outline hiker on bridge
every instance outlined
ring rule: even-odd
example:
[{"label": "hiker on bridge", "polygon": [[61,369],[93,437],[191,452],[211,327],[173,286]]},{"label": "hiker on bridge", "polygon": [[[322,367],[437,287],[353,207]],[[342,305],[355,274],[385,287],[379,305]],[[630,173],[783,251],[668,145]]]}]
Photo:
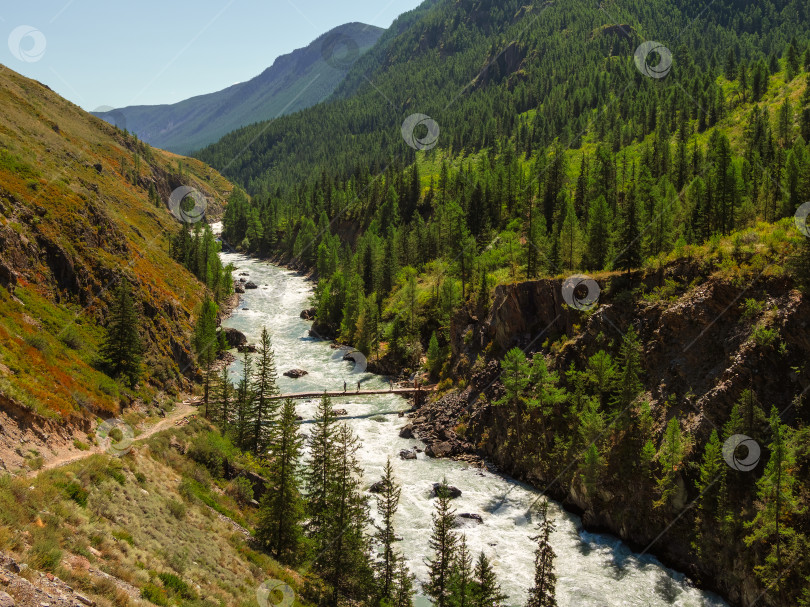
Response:
[{"label": "hiker on bridge", "polygon": [[360,381],[358,381],[357,384],[357,391],[359,394],[360,390]]},{"label": "hiker on bridge", "polygon": [[389,381],[389,391],[393,391],[393,382],[390,378]]},{"label": "hiker on bridge", "polygon": [[343,392],[346,393],[347,387],[346,381],[344,379],[343,386]]}]

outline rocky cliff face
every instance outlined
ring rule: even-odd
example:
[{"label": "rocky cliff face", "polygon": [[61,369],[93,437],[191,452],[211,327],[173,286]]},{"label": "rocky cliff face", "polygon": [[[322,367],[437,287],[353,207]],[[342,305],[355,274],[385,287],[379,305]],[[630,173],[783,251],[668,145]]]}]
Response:
[{"label": "rocky cliff face", "polygon": [[[767,412],[772,404],[785,411],[783,421],[795,426],[807,423],[807,411],[790,406],[796,396],[810,387],[810,374],[805,366],[810,357],[810,300],[793,289],[789,279],[758,277],[736,281],[704,276],[696,265],[675,264],[654,275],[600,279],[602,293],[597,309],[581,313],[564,305],[560,280],[540,280],[498,287],[488,313],[479,316],[467,309],[456,316],[451,330],[453,377],[463,378],[463,390],[454,390],[415,413],[406,433],[415,432],[436,454],[457,457],[481,456],[508,474],[532,483],[581,515],[587,528],[613,533],[639,550],[647,550],[738,605],[752,604],[764,590],[752,570],[764,557],[737,537],[724,537],[718,526],[705,542],[719,550],[706,549],[698,556],[693,546],[696,511],[698,467],[706,441],[714,428],[722,428],[744,389],[752,389]],[[640,448],[620,419],[608,432],[604,452],[605,466],[597,485],[587,487],[579,471],[585,453],[551,442],[514,449],[515,426],[506,407],[492,405],[503,393],[499,360],[510,347],[544,354],[550,369],[558,371],[565,385],[565,372],[573,365],[582,370],[590,356],[603,349],[615,355],[628,327],[633,326],[640,337],[645,395],[654,419],[653,433],[659,446],[668,420],[675,416],[695,442],[677,476],[673,498],[663,507],[652,506],[657,497],[654,481],[636,465]],[[729,479],[735,517],[745,521],[753,518],[757,476],[733,471]],[[526,411],[526,427],[538,429],[550,424],[563,444],[571,423],[565,407],[556,407],[548,420]],[[754,326],[775,331],[773,339],[752,336]],[[743,302],[750,298],[762,302],[745,316]],[[780,604],[774,595],[762,597],[761,604]],[[638,286],[652,296],[638,297]],[[806,472],[807,461],[798,464]]]}]

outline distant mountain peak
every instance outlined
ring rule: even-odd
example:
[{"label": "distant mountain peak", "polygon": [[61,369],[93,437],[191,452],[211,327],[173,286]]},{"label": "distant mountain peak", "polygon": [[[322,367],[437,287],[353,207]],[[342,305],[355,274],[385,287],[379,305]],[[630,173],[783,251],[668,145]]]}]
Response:
[{"label": "distant mountain peak", "polygon": [[330,96],[343,80],[349,68],[359,56],[375,44],[385,30],[369,24],[353,22],[338,26],[320,36],[307,46],[277,57],[270,66],[254,78],[211,93],[196,96],[174,104],[126,107],[94,114],[114,124],[125,124],[127,129],[149,144],[178,153],[187,153],[205,147],[230,132],[246,125],[271,119],[315,105]]}]

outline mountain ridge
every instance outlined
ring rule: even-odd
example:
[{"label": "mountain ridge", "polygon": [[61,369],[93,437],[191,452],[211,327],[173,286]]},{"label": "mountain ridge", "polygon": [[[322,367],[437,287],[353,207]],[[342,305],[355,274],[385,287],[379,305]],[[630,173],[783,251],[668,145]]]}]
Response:
[{"label": "mountain ridge", "polygon": [[316,104],[330,96],[345,76],[348,65],[375,42],[385,29],[353,21],[335,28],[321,35],[308,45],[276,58],[271,66],[250,80],[232,85],[222,90],[195,96],[173,104],[131,106],[93,114],[131,131],[149,144],[178,153],[187,153],[213,143],[230,131],[258,122],[297,111]]}]

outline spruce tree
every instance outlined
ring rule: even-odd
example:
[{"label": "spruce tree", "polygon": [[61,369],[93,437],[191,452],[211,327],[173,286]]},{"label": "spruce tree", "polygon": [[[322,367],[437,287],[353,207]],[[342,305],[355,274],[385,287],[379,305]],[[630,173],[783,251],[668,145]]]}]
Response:
[{"label": "spruce tree", "polygon": [[643,385],[641,380],[642,372],[640,357],[641,353],[641,346],[635,329],[631,326],[625,334],[622,343],[618,362],[619,370],[615,377],[615,396],[612,404],[623,411],[627,407],[632,403],[643,389]]},{"label": "spruce tree", "polygon": [[366,501],[361,488],[362,471],[357,460],[358,440],[347,424],[340,424],[335,431],[333,476],[330,486],[330,508],[325,521],[326,543],[321,553],[317,558],[317,567],[331,587],[331,606],[336,607],[344,598],[361,602],[368,600],[372,585],[373,575],[370,560],[370,547],[366,529],[370,521]]},{"label": "spruce tree", "polygon": [[101,357],[110,376],[114,378],[124,377],[130,387],[134,387],[141,374],[141,362],[143,351],[140,335],[140,328],[139,317],[132,298],[132,291],[129,281],[122,277],[115,291],[109,314],[105,337],[100,352]]},{"label": "spruce tree", "polygon": [[330,515],[336,461],[335,450],[336,419],[331,400],[325,395],[319,403],[315,417],[315,422],[309,440],[309,457],[305,473],[308,519],[306,525],[307,534],[313,540],[313,549],[316,555],[323,550],[328,542],[327,520]]},{"label": "spruce tree", "polygon": [[255,407],[253,413],[253,433],[250,441],[253,451],[259,455],[264,455],[271,437],[272,429],[278,417],[279,401],[272,398],[280,393],[277,384],[277,373],[274,353],[269,332],[263,327],[257,365],[253,385],[253,391],[255,395]]},{"label": "spruce tree", "polygon": [[494,569],[483,551],[479,555],[475,567],[471,601],[472,607],[499,607],[508,596],[501,592]]},{"label": "spruce tree", "polygon": [[535,576],[534,585],[529,591],[529,598],[525,607],[556,607],[556,576],[554,562],[556,555],[550,543],[550,536],[555,527],[548,517],[548,502],[544,501],[540,507],[541,520],[538,526],[538,534],[530,539],[537,543],[535,554]]},{"label": "spruce tree", "polygon": [[771,441],[769,445],[770,456],[763,475],[757,482],[757,512],[755,518],[744,526],[752,531],[745,539],[746,545],[765,544],[769,549],[764,562],[754,568],[759,579],[770,588],[775,589],[781,599],[785,584],[782,578],[785,574],[783,557],[788,539],[794,538],[796,532],[790,525],[797,515],[802,514],[806,511],[806,505],[802,504],[796,494],[796,453],[789,440],[790,436],[788,427],[782,424],[778,409],[773,405],[770,416]]},{"label": "spruce tree", "polygon": [[640,266],[642,261],[641,252],[641,233],[638,226],[639,218],[635,183],[628,193],[621,220],[619,232],[619,240],[616,247],[619,251],[614,266],[627,272]]},{"label": "spruce tree", "polygon": [[270,445],[269,470],[266,492],[262,500],[256,535],[260,544],[278,560],[290,564],[295,564],[301,553],[303,535],[301,525],[304,515],[304,505],[299,486],[298,475],[304,439],[298,433],[299,426],[294,403],[291,399],[285,399]]},{"label": "spruce tree", "polygon": [[698,502],[698,514],[696,520],[696,527],[697,547],[699,551],[704,547],[704,531],[710,532],[719,513],[723,510],[723,496],[719,489],[725,485],[724,481],[728,468],[723,460],[722,445],[719,438],[717,430],[713,430],[709,440],[704,447],[704,452],[699,472],[699,477],[695,482],[695,486],[699,493]]},{"label": "spruce tree", "polygon": [[219,407],[219,412],[220,422],[223,433],[228,432],[232,414],[231,407],[234,389],[229,377],[227,366],[223,366],[218,383],[218,392],[215,399]]},{"label": "spruce tree", "polygon": [[460,534],[457,551],[454,557],[449,585],[450,591],[449,604],[453,607],[471,607],[472,603],[473,579],[473,572],[472,561],[467,544],[466,537],[464,534]]},{"label": "spruce tree", "polygon": [[446,483],[444,479],[436,492],[436,505],[432,517],[433,525],[432,532],[428,543],[435,556],[427,561],[429,580],[425,587],[426,593],[433,598],[437,607],[448,607],[450,595],[450,580],[458,538],[454,530],[455,522],[455,510],[451,508],[449,494]]},{"label": "spruce tree", "polygon": [[380,600],[393,601],[396,583],[397,566],[401,558],[393,546],[396,540],[393,519],[398,507],[401,489],[396,483],[393,476],[393,468],[389,457],[386,463],[382,477],[380,481],[381,487],[376,497],[378,514],[380,521],[375,538],[381,548],[381,557],[377,565],[377,583],[379,590]]},{"label": "spruce tree", "polygon": [[202,304],[200,313],[195,327],[194,346],[197,356],[198,365],[204,370],[203,386],[204,390],[203,402],[206,419],[210,419],[210,410],[211,368],[216,357],[218,348],[217,331],[217,315],[218,307],[211,299],[209,294],[206,290],[205,298]]},{"label": "spruce tree", "polygon": [[403,559],[398,562],[396,571],[395,588],[394,595],[391,603],[391,607],[412,607],[413,601],[414,590],[413,586],[414,576],[409,570]]},{"label": "spruce tree", "polygon": [[252,387],[252,366],[253,362],[249,352],[245,350],[242,361],[243,371],[242,376],[237,387],[236,404],[236,425],[234,432],[236,443],[241,449],[245,449],[250,445],[248,440],[251,428],[251,418],[253,411],[253,404],[255,396]]}]

